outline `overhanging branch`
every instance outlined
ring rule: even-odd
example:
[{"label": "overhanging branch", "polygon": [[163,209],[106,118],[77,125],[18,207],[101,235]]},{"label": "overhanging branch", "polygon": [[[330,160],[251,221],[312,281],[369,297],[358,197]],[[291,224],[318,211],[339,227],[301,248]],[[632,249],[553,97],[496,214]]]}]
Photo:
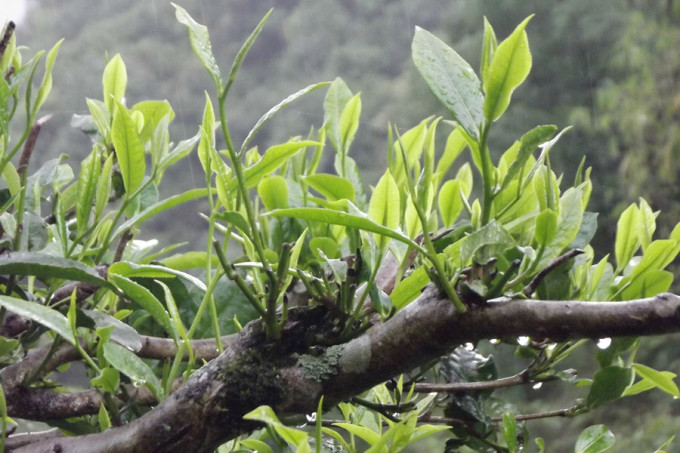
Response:
[{"label": "overhanging branch", "polygon": [[384,324],[375,326],[363,335],[335,349],[339,354],[325,364],[333,366],[331,372],[320,377],[301,366],[296,357],[305,352],[297,337],[319,319],[300,317],[280,341],[274,344],[265,342],[259,322],[251,323],[223,354],[193,374],[189,380],[155,409],[129,425],[93,435],[45,440],[19,448],[17,452],[55,451],[88,452],[167,451],[178,449],[210,452],[220,443],[257,427],[241,419],[244,414],[263,404],[269,405],[282,414],[303,414],[315,411],[320,396],[330,407],[390,378],[445,354],[460,344],[491,338],[525,336],[555,340],[649,335],[680,332],[680,297],[670,294],[625,302],[588,302],[520,300],[495,300],[462,314],[456,313],[450,301],[441,298],[433,288],[428,287],[419,298]]}]

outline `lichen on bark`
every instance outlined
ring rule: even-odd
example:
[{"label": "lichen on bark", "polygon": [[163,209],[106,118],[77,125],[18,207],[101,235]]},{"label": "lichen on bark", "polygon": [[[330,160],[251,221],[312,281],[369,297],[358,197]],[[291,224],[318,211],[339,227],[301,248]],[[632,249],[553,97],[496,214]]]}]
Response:
[{"label": "lichen on bark", "polygon": [[338,365],[345,345],[335,345],[327,348],[319,355],[305,354],[301,355],[298,359],[297,364],[303,371],[306,378],[313,380],[317,382],[322,382],[334,376],[338,371]]}]

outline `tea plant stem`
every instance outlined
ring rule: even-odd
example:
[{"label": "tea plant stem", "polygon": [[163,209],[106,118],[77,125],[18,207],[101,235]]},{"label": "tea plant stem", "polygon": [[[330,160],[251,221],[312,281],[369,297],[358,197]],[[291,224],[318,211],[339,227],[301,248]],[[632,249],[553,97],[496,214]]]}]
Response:
[{"label": "tea plant stem", "polygon": [[493,191],[494,181],[492,180],[493,174],[493,167],[491,161],[490,153],[487,144],[489,129],[488,125],[483,128],[479,144],[479,152],[481,163],[481,168],[483,187],[481,227],[489,223],[493,198]]},{"label": "tea plant stem", "polygon": [[232,266],[227,260],[217,240],[213,240],[213,245],[219,260],[227,276],[239,286],[239,288],[246,297],[253,307],[263,319],[266,318],[267,314],[257,298],[252,291],[238,273],[234,270]]},{"label": "tea plant stem", "polygon": [[227,146],[228,154],[235,174],[237,178],[238,187],[246,212],[252,233],[252,242],[261,261],[265,266],[265,269],[269,268],[267,260],[264,253],[264,248],[259,233],[254,210],[249,196],[241,161],[240,156],[236,151],[230,137],[226,116],[224,99],[220,96],[219,105],[220,123]]},{"label": "tea plant stem", "polygon": [[[252,233],[252,241],[258,256],[263,265],[264,272],[269,279],[271,287],[278,287],[278,281],[267,260],[264,251],[264,246],[260,237],[258,225],[253,206],[248,193],[248,188],[246,183],[241,160],[241,154],[236,151],[231,140],[226,118],[225,103],[225,97],[220,95],[219,102],[219,111],[221,128],[226,141],[228,154],[238,183],[238,187]],[[276,321],[276,300],[268,296],[266,313],[263,317],[267,326],[268,336],[277,338],[279,330]]]},{"label": "tea plant stem", "polygon": [[433,246],[427,226],[427,217],[416,194],[414,181],[409,167],[404,145],[401,141],[401,137],[398,137],[407,180],[407,184],[411,199],[421,224],[423,239],[426,251],[425,255],[433,266],[439,279],[442,288],[456,308],[459,313],[465,313],[467,309],[458,296]]}]

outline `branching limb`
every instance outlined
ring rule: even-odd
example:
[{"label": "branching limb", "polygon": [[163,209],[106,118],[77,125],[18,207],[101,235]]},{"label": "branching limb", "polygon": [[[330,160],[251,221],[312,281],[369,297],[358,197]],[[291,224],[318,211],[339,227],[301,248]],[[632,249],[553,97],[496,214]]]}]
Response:
[{"label": "branching limb", "polygon": [[193,374],[180,388],[154,409],[130,424],[98,434],[43,441],[15,451],[20,452],[56,451],[85,452],[115,452],[187,450],[208,453],[220,444],[258,426],[243,420],[243,415],[261,405],[269,405],[282,416],[315,412],[321,394],[328,408],[391,378],[437,358],[463,343],[492,338],[524,336],[546,338],[556,341],[571,339],[650,335],[680,331],[680,297],[670,294],[625,302],[589,302],[494,299],[461,315],[449,301],[441,298],[435,287],[427,287],[420,297],[383,324],[377,324],[363,335],[335,348],[332,372],[327,372],[321,379],[299,364],[295,358],[307,350],[300,340],[311,327],[319,325],[319,307],[305,307],[289,312],[291,322],[282,339],[273,343],[266,341],[260,320],[249,324],[221,355]]}]

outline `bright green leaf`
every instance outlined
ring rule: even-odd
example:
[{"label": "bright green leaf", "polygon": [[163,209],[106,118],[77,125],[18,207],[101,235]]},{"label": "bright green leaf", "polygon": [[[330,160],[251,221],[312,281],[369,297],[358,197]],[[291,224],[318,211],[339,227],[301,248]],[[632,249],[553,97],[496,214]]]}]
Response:
[{"label": "bright green leaf", "polygon": [[203,291],[207,290],[204,282],[190,274],[175,269],[153,264],[138,264],[124,261],[120,261],[112,264],[109,268],[109,273],[112,273],[127,277],[150,278],[169,278],[178,277],[190,282]]},{"label": "bright green leaf", "polygon": [[141,350],[142,346],[142,339],[138,332],[129,325],[120,321],[112,316],[97,310],[83,309],[84,314],[93,320],[97,329],[104,329],[113,326],[113,329],[110,334],[110,339],[127,348],[135,352]]},{"label": "bright green leaf", "polygon": [[257,187],[257,191],[266,209],[270,211],[276,209],[288,208],[288,187],[285,178],[279,175],[274,175],[265,178],[260,181]]},{"label": "bright green leaf", "polygon": [[76,206],[76,217],[78,234],[82,234],[87,227],[92,210],[93,200],[97,187],[100,183],[100,156],[96,148],[90,155],[81,162],[81,167],[77,185],[78,200]]},{"label": "bright green leaf", "polygon": [[205,197],[208,193],[208,189],[193,189],[160,201],[145,209],[126,221],[117,228],[112,238],[115,239],[125,231],[145,221],[154,216],[183,203],[199,198]]},{"label": "bright green leaf", "polygon": [[266,112],[257,122],[248,134],[241,147],[240,153],[243,153],[247,148],[251,141],[260,129],[280,111],[288,105],[309,93],[326,86],[331,82],[322,82],[310,85],[290,95]]},{"label": "bright green leaf", "polygon": [[144,121],[143,127],[139,134],[142,143],[148,142],[152,137],[158,125],[163,118],[167,116],[170,123],[174,118],[175,114],[169,102],[166,100],[161,101],[157,100],[147,100],[135,104],[130,110],[134,112],[139,112],[143,115]]},{"label": "bright green leaf", "polygon": [[[106,367],[99,372],[99,375],[89,381],[93,387],[102,389],[103,391],[108,393],[115,394],[118,386],[120,382],[120,374],[118,370],[110,367]],[[104,408],[104,405],[100,406]]]},{"label": "bright green leaf", "polygon": [[52,72],[58,51],[64,40],[63,38],[57,42],[48,53],[45,65],[45,70],[41,84],[33,106],[33,116],[37,115],[38,111],[48,97],[52,87]]},{"label": "bright green leaf", "polygon": [[480,68],[481,78],[485,85],[487,83],[489,67],[497,48],[497,39],[493,28],[485,16],[484,19],[484,32],[482,50],[482,56]]},{"label": "bright green leaf", "polygon": [[672,395],[677,398],[680,398],[680,392],[672,377],[668,374],[651,368],[641,364],[632,364],[633,368],[638,375],[663,391]]},{"label": "bright green leaf", "polygon": [[394,307],[399,310],[415,299],[421,294],[422,290],[430,280],[428,275],[424,267],[418,267],[406,278],[398,282],[394,289],[390,295],[390,298]]},{"label": "bright green leaf", "polygon": [[111,134],[126,193],[128,197],[140,186],[144,178],[146,167],[144,148],[140,140],[136,125],[125,107],[119,104],[115,112],[113,120]]},{"label": "bright green leaf", "polygon": [[556,212],[550,209],[546,209],[537,215],[536,218],[534,232],[534,242],[540,246],[546,246],[552,242],[557,232],[558,216]]},{"label": "bright green leaf", "polygon": [[102,79],[103,91],[103,99],[109,114],[113,114],[117,104],[121,102],[125,94],[127,82],[127,76],[126,67],[120,54],[116,54],[107,64],[104,70]]},{"label": "bright green leaf", "polygon": [[639,225],[641,221],[639,209],[635,204],[631,204],[620,216],[617,225],[617,230],[615,242],[615,254],[617,265],[617,273],[624,269],[640,245],[638,236],[636,233],[639,229]]},{"label": "bright green leaf", "polygon": [[245,439],[240,441],[241,445],[246,447],[259,453],[275,453],[265,442],[255,439]]},{"label": "bright green leaf", "polygon": [[[388,228],[394,230],[398,227],[400,219],[400,204],[399,189],[390,172],[386,171],[378,182],[371,197],[368,212],[369,218],[375,222]],[[381,250],[387,243],[384,236],[377,237]]]},{"label": "bright green leaf", "polygon": [[[304,148],[317,145],[317,142],[305,141],[292,141],[282,144],[273,146],[267,149],[262,158],[244,170],[245,183],[247,188],[252,188],[256,186],[261,179],[268,175],[286,162],[286,160]],[[237,188],[238,182],[235,178],[229,181],[228,188],[231,192]]]},{"label": "bright green leaf", "polygon": [[360,438],[366,442],[370,445],[373,445],[380,441],[381,436],[377,433],[367,427],[359,425],[348,423],[344,423],[335,423],[332,425],[340,427],[344,429],[350,433]]},{"label": "bright green leaf", "polygon": [[439,211],[444,225],[448,227],[454,224],[456,220],[464,208],[464,204],[461,198],[461,182],[456,179],[447,181],[443,184],[440,190],[438,200]]},{"label": "bright green leaf", "polygon": [[527,77],[531,69],[532,61],[528,40],[525,28],[532,16],[530,16],[517,26],[513,33],[497,47],[489,67],[487,77],[484,83],[485,98],[484,103],[484,112],[486,120],[489,124],[498,119],[508,107],[512,93]]},{"label": "bright green leaf", "polygon": [[344,81],[340,78],[336,78],[330,85],[324,100],[324,126],[327,135],[331,143],[339,153],[343,153],[342,144],[342,138],[340,130],[340,119],[347,104],[352,97],[352,93]]},{"label": "bright green leaf", "polygon": [[383,235],[397,240],[420,250],[422,248],[408,237],[397,231],[383,226],[364,216],[355,215],[340,211],[320,208],[289,208],[272,211],[265,214],[277,217],[292,217],[322,223],[347,226]]},{"label": "bright green leaf", "polygon": [[342,199],[347,199],[353,202],[354,196],[354,189],[352,183],[348,180],[337,175],[321,173],[317,173],[305,177],[303,181],[331,201]]},{"label": "bright green leaf", "polygon": [[307,441],[307,434],[303,431],[285,426],[280,421],[272,409],[268,406],[261,406],[243,416],[244,419],[249,420],[255,420],[265,423],[270,426],[290,445],[297,446]]},{"label": "bright green leaf", "polygon": [[99,179],[96,184],[95,203],[95,221],[99,221],[105,208],[109,201],[111,189],[111,178],[113,166],[113,155],[111,153],[105,161],[99,174]]},{"label": "bright green leaf", "polygon": [[343,153],[346,154],[350,147],[359,125],[359,119],[361,112],[361,100],[360,93],[356,93],[347,103],[344,108],[340,118],[339,129]]}]

